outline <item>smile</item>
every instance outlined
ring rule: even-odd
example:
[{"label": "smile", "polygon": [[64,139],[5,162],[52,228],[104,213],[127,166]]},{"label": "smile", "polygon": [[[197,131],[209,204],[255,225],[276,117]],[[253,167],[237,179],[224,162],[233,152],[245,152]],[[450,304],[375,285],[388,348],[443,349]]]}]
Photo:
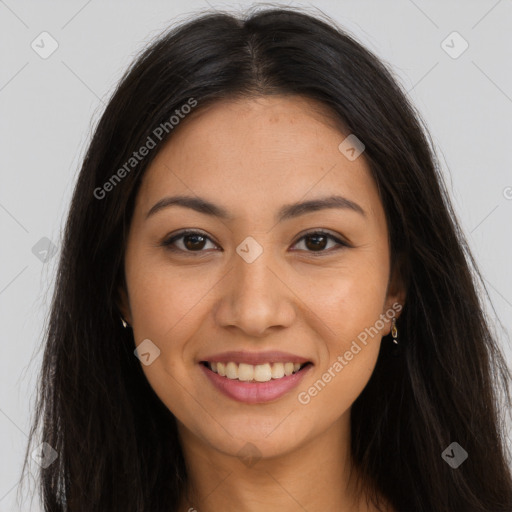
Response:
[{"label": "smile", "polygon": [[209,369],[221,376],[233,380],[237,380],[245,382],[267,382],[273,379],[279,379],[297,372],[308,363],[303,364],[290,362],[282,363],[283,362],[268,363],[253,365],[245,363],[227,362],[203,362]]},{"label": "smile", "polygon": [[230,398],[242,402],[252,404],[268,402],[276,400],[297,386],[302,379],[314,365],[310,362],[303,363],[283,362],[271,362],[254,365],[246,363],[211,361],[203,361],[199,364],[203,372],[216,389]]}]

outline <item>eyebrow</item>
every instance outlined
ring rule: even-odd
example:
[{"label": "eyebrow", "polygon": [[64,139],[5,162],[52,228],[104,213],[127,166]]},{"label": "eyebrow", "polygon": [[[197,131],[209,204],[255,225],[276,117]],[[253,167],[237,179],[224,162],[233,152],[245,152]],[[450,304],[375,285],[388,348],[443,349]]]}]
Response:
[{"label": "eyebrow", "polygon": [[[303,202],[292,203],[281,207],[276,216],[276,220],[280,222],[313,212],[325,209],[342,209],[351,210],[360,214],[366,217],[366,213],[360,205],[340,195],[333,195],[326,197],[320,198]],[[226,220],[233,220],[234,218],[226,209],[203,198],[180,195],[165,197],[158,201],[147,213],[146,219],[160,211],[171,206],[179,206],[191,209],[200,213]]]}]

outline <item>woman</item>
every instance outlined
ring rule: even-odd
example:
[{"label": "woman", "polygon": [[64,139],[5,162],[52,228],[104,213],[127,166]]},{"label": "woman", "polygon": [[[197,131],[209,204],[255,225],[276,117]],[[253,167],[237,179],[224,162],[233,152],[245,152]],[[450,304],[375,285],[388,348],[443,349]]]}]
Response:
[{"label": "woman", "polygon": [[479,274],[456,219],[429,141],[416,113],[384,64],[332,22],[284,8],[256,11],[244,19],[223,13],[203,14],[158,38],[135,62],[122,79],[97,126],[78,179],[69,214],[47,336],[39,400],[31,436],[41,423],[43,439],[59,456],[40,472],[45,511],[326,511],[512,511],[512,482],[497,397],[502,386],[510,408],[507,368],[477,294]]}]

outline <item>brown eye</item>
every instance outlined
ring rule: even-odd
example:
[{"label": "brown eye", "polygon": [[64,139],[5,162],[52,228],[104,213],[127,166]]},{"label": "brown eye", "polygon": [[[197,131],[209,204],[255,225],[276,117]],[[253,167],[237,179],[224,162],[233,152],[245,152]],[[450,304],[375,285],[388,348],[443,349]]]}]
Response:
[{"label": "brown eye", "polygon": [[189,252],[189,253],[196,252],[207,252],[203,250],[208,241],[211,242],[210,238],[200,232],[194,231],[184,231],[163,242],[162,245],[172,251]]},{"label": "brown eye", "polygon": [[308,233],[301,238],[297,243],[304,241],[305,250],[308,252],[319,253],[330,253],[333,246],[326,250],[325,250],[329,243],[329,241],[334,241],[334,247],[338,246],[339,249],[341,245],[342,247],[348,247],[348,244],[343,242],[331,234],[327,232],[321,231],[317,231]]},{"label": "brown eye", "polygon": [[307,248],[313,250],[321,249],[325,249],[328,239],[327,235],[312,234],[314,235],[309,235],[305,237],[306,243],[305,243]]},{"label": "brown eye", "polygon": [[206,237],[199,235],[186,235],[182,237],[183,239],[183,244],[187,249],[192,251],[196,250],[200,250],[204,247],[205,243]]}]

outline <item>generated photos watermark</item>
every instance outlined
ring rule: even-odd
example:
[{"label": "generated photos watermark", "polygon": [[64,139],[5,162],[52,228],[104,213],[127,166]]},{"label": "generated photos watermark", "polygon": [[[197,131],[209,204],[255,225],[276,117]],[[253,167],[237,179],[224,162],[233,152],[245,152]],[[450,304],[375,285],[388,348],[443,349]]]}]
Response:
[{"label": "generated photos watermark", "polygon": [[368,342],[368,337],[374,338],[374,336],[378,335],[385,326],[385,322],[390,322],[402,308],[401,303],[394,303],[390,309],[380,315],[379,319],[371,326],[366,328],[357,336],[357,340],[353,340],[349,349],[345,351],[343,355],[338,355],[335,362],[328,368],[316,382],[305,391],[301,391],[297,397],[300,404],[305,405],[310,403],[312,398],[318,395],[332,379],[336,377],[362,349]]},{"label": "generated photos watermark", "polygon": [[151,150],[155,148],[158,142],[160,141],[175,128],[186,115],[190,113],[197,104],[197,100],[192,97],[179,108],[175,109],[175,115],[171,115],[168,121],[163,122],[158,125],[147,138],[144,144],[138,150],[133,152],[131,157],[100,187],[95,188],[93,193],[95,198],[99,200],[104,199],[108,192],[112,191],[121,181],[124,178],[149,154]]}]

